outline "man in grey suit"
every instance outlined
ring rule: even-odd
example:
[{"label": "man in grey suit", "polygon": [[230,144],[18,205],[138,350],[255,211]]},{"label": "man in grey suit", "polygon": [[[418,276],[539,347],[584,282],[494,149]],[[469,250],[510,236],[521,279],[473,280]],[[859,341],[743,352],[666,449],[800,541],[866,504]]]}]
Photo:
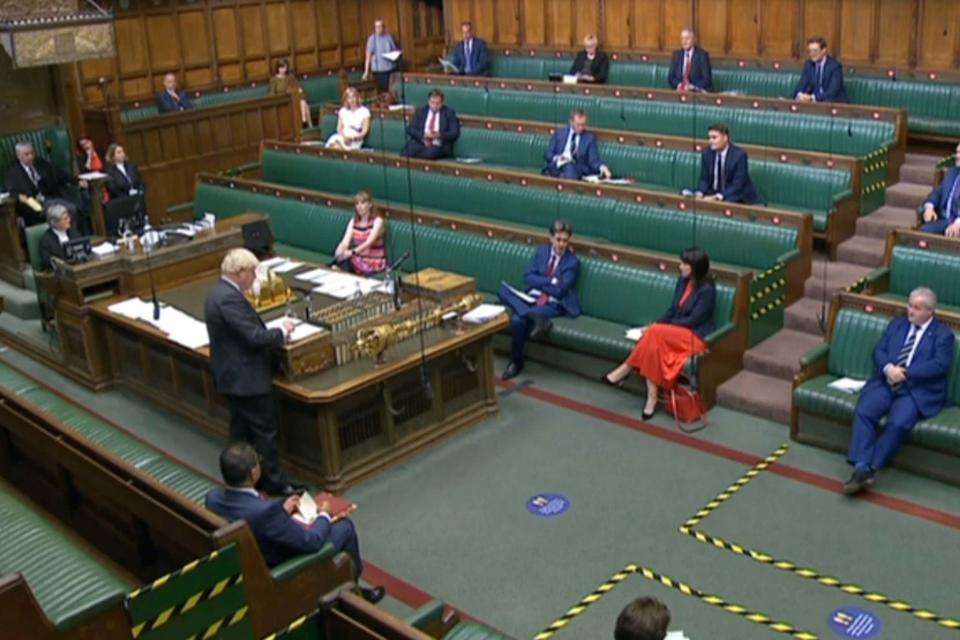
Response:
[{"label": "man in grey suit", "polygon": [[251,442],[262,458],[262,490],[273,495],[292,495],[305,489],[290,483],[280,467],[277,438],[278,426],[273,394],[274,351],[284,345],[294,330],[294,322],[287,320],[283,329],[267,329],[257,312],[243,294],[254,286],[259,260],[247,249],[233,249],[227,253],[221,265],[221,278],[208,294],[205,304],[205,319],[210,341],[211,366],[216,389],[227,398],[230,412],[230,440]]}]

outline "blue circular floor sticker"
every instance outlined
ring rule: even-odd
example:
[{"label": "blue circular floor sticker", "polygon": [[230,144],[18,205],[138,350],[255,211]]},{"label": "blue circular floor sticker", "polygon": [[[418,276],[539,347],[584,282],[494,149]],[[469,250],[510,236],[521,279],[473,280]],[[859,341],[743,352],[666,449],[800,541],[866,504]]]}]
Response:
[{"label": "blue circular floor sticker", "polygon": [[876,637],[882,632],[882,625],[878,616],[867,610],[859,608],[848,607],[833,611],[830,616],[829,623],[831,630],[841,637],[846,638],[867,639]]},{"label": "blue circular floor sticker", "polygon": [[557,494],[546,493],[542,494],[538,494],[529,499],[527,503],[527,507],[530,512],[535,515],[546,518],[556,517],[566,512],[571,506],[570,500],[564,496]]}]

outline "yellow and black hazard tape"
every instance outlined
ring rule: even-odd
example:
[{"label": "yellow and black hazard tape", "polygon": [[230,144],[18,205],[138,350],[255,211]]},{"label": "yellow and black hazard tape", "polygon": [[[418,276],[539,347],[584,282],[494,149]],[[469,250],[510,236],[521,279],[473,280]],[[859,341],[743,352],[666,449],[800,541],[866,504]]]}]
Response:
[{"label": "yellow and black hazard tape", "polygon": [[[171,620],[192,610],[200,603],[217,597],[229,589],[244,582],[242,572],[221,580],[209,588],[194,594],[181,603],[172,607],[167,608],[152,618],[136,625],[131,629],[132,637],[136,640],[146,630],[153,631],[163,626]],[[240,618],[244,616],[246,607],[242,607],[244,612]],[[226,618],[218,622],[222,625]],[[230,622],[231,626],[237,622]],[[210,636],[197,636],[203,638]]]},{"label": "yellow and black hazard tape", "polygon": [[307,615],[302,616],[296,619],[283,628],[265,637],[263,640],[275,640],[295,631],[305,624],[310,618],[318,614],[319,608]]},{"label": "yellow and black hazard tape", "polygon": [[729,613],[742,617],[752,622],[766,627],[773,631],[791,636],[797,640],[819,640],[819,636],[814,633],[798,629],[788,623],[775,620],[764,614],[749,610],[741,605],[729,602],[717,595],[708,594],[686,583],[668,577],[658,573],[651,569],[639,567],[634,570],[642,575],[646,579],[658,582],[666,587],[677,590],[686,595],[696,598],[709,605],[721,608]]},{"label": "yellow and black hazard tape", "polygon": [[909,614],[919,619],[932,622],[944,628],[960,631],[960,619],[943,617],[928,609],[918,608],[903,600],[892,598],[879,592],[866,589],[856,584],[844,582],[834,577],[822,574],[813,569],[799,566],[789,560],[779,559],[765,552],[749,548],[697,530],[681,527],[681,532],[701,542],[736,554],[816,582],[822,585],[838,589],[850,595],[858,596],[872,603],[886,606],[896,611]]},{"label": "yellow and black hazard tape", "polygon": [[588,607],[596,602],[640,568],[635,564],[629,564],[598,587],[534,637],[534,640],[547,640],[570,623],[575,618],[583,613]]},{"label": "yellow and black hazard tape", "polygon": [[191,572],[201,565],[219,557],[221,551],[215,550],[206,556],[192,561],[180,568],[156,579],[150,584],[142,586],[128,594],[128,599],[132,600],[145,593],[161,587],[174,578]]},{"label": "yellow and black hazard tape", "polygon": [[768,468],[788,452],[790,445],[785,443],[772,453],[756,464],[722,492],[702,508],[693,516],[684,522],[680,532],[687,533],[684,529],[691,529],[699,524],[716,509],[738,492],[759,474]]},{"label": "yellow and black hazard tape", "polygon": [[245,605],[232,614],[221,619],[208,626],[204,633],[191,636],[186,640],[209,640],[217,635],[221,631],[240,622],[245,618],[249,608]]}]

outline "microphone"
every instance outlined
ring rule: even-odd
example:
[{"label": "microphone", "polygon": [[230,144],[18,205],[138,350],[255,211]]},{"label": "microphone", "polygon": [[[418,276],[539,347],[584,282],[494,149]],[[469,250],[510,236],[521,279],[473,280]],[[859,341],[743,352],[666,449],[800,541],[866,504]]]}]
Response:
[{"label": "microphone", "polygon": [[160,307],[152,269],[152,264],[150,259],[150,255],[154,244],[150,242],[144,242],[143,245],[147,266],[148,278],[151,291],[151,296],[153,308],[153,317],[154,321],[158,321],[160,318]]},{"label": "microphone", "polygon": [[398,258],[394,262],[390,264],[388,268],[390,271],[394,271],[398,269],[410,256],[410,252],[406,251]]}]

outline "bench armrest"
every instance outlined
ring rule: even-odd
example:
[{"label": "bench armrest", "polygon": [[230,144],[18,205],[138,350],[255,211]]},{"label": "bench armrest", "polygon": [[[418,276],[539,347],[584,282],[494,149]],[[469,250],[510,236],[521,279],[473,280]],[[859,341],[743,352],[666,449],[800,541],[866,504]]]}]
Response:
[{"label": "bench armrest", "polygon": [[890,267],[881,267],[865,275],[863,280],[867,283],[872,284],[880,281],[889,276],[890,271]]},{"label": "bench armrest", "polygon": [[800,362],[801,368],[806,368],[818,362],[826,357],[829,353],[830,347],[829,343],[824,342],[812,348],[800,358]]},{"label": "bench armrest", "polygon": [[736,325],[732,322],[727,322],[706,336],[704,341],[709,345],[714,345],[721,339],[728,334],[734,331]]},{"label": "bench armrest", "polygon": [[441,600],[432,600],[416,610],[405,618],[405,622],[418,629],[422,630],[432,624],[438,624],[442,622],[445,605]]},{"label": "bench armrest", "polygon": [[326,543],[319,551],[312,553],[300,555],[284,562],[271,569],[270,573],[273,578],[278,581],[286,580],[299,574],[308,568],[317,565],[323,560],[332,559],[336,554],[335,547],[330,543]]},{"label": "bench armrest", "polygon": [[252,162],[245,164],[222,171],[220,175],[227,177],[237,177],[248,172],[261,168],[261,162]]},{"label": "bench armrest", "polygon": [[835,204],[842,201],[849,197],[853,197],[853,192],[851,189],[847,189],[834,195],[833,198],[834,205]]},{"label": "bench armrest", "polygon": [[178,204],[167,208],[166,211],[169,214],[182,212],[183,211],[192,210],[194,205],[193,201]]},{"label": "bench armrest", "polygon": [[777,257],[777,263],[785,265],[800,255],[799,249],[792,249]]}]

